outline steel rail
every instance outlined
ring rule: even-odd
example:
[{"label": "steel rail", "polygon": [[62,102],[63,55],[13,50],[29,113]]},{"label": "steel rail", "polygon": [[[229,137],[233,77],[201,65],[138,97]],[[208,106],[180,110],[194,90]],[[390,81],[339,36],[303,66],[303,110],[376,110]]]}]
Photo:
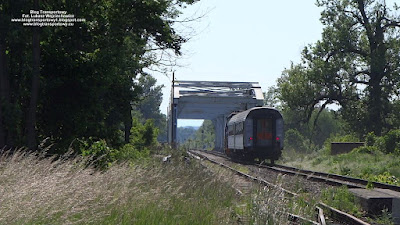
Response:
[{"label": "steel rail", "polygon": [[368,181],[363,179],[346,176],[321,172],[300,169],[281,165],[269,165],[271,166],[264,165],[260,165],[263,167],[279,172],[297,175],[305,177],[308,179],[318,181],[324,181],[329,184],[336,185],[345,185],[349,187],[361,188],[365,188],[367,185],[372,184],[374,188],[379,188],[392,190],[400,193],[400,186]]},{"label": "steel rail", "polygon": [[[368,225],[370,224],[358,218],[334,208],[327,205],[319,201],[317,209],[317,221],[320,221],[316,224],[322,224],[326,223],[323,215],[323,209],[324,209],[330,212],[331,216],[339,221],[344,222],[351,225]],[[226,168],[238,174],[254,181],[258,181],[259,183],[270,187],[277,188],[288,194],[292,196],[297,196],[297,193],[292,192],[281,187],[264,180],[264,179],[254,177],[250,175],[241,172],[233,168],[222,163],[216,161],[204,155],[200,154],[194,152],[189,150],[188,152],[190,152],[195,155],[202,158]],[[326,180],[326,178],[320,177],[313,177],[312,173],[310,174],[297,174],[302,176],[307,175],[307,179],[313,179],[317,181],[324,181],[328,183],[341,184],[346,184],[335,181]],[[218,153],[210,151],[195,150],[206,154],[210,154],[227,159],[231,159],[222,153]],[[273,165],[279,167],[288,168],[292,168],[293,171],[285,171],[289,173],[295,174],[294,170],[305,171],[308,170],[301,170],[296,168],[277,165]],[[274,166],[268,166],[256,164],[252,164],[254,165],[262,167],[269,169]],[[286,170],[274,168],[274,170],[278,172],[282,172]],[[357,185],[349,185],[355,187],[360,187]],[[346,176],[336,175],[340,177],[344,177]],[[346,177],[347,179],[351,179],[351,177]],[[354,178],[357,180],[362,180],[360,179]],[[320,173],[323,174],[328,174],[326,173]],[[312,170],[308,172],[313,172]],[[332,175],[331,173],[327,175]]]},{"label": "steel rail", "polygon": [[[301,176],[313,181],[324,182],[328,184],[336,186],[341,185],[345,185],[351,188],[364,188],[368,185],[372,185],[375,188],[387,189],[395,191],[400,193],[400,186],[393,185],[377,182],[370,181],[358,178],[336,174],[308,170],[276,164],[274,165],[266,165],[254,164],[254,165],[262,167],[286,174],[297,175]],[[231,159],[224,154],[219,152],[208,151],[207,153],[222,157],[229,159]]]},{"label": "steel rail", "polygon": [[[205,159],[224,168],[226,168],[240,176],[244,177],[254,182],[256,182],[265,186],[274,188],[278,189],[287,194],[291,196],[297,196],[297,193],[292,192],[281,187],[271,183],[263,179],[255,177],[237,170],[229,166],[214,160],[204,155],[198,154],[194,152],[189,150],[188,153],[191,157],[198,159],[198,157]],[[313,224],[316,225],[320,225],[322,224],[305,218],[295,214],[287,213],[288,215],[288,220],[295,222],[300,221]]]}]

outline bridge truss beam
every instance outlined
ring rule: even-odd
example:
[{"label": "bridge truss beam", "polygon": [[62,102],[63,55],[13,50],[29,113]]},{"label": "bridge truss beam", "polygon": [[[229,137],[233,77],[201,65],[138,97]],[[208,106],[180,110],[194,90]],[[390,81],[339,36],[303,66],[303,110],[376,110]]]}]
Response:
[{"label": "bridge truss beam", "polygon": [[176,141],[177,119],[205,119],[212,120],[214,124],[216,137],[215,144],[216,150],[222,150],[224,145],[226,117],[231,113],[235,111],[242,111],[254,107],[263,105],[264,99],[260,85],[256,82],[228,82],[206,81],[174,81],[171,93],[170,104],[168,111],[168,142],[175,145]]}]

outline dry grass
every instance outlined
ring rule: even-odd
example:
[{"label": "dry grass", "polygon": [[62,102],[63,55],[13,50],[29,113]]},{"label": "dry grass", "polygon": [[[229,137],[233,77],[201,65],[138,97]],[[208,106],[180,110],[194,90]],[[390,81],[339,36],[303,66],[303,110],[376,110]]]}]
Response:
[{"label": "dry grass", "polygon": [[213,176],[196,163],[187,164],[175,158],[173,164],[163,164],[156,160],[149,160],[145,163],[138,163],[134,166],[125,164],[115,165],[106,171],[100,172],[90,167],[85,167],[85,162],[82,158],[64,159],[43,158],[36,154],[26,154],[21,150],[12,155],[0,155],[0,224],[165,224],[232,224],[232,208],[234,197],[234,190],[225,183],[219,182],[217,177]]},{"label": "dry grass", "polygon": [[[314,199],[315,196],[310,196],[306,194],[295,197],[288,196],[282,189],[278,188],[268,187],[255,183],[244,178],[227,169],[221,167],[212,163],[206,161],[202,163],[214,174],[219,177],[219,179],[233,186],[237,191],[241,193],[241,204],[236,206],[235,215],[241,222],[241,224],[269,224],[273,225],[278,224],[284,225],[294,223],[288,220],[289,214],[298,215],[311,220],[315,220],[315,207],[317,203],[317,199]],[[285,188],[289,184],[286,184],[287,180],[280,176],[275,183],[278,187]],[[301,185],[300,180],[291,180],[296,183],[291,185]],[[236,165],[236,169],[240,168],[244,168],[248,171],[247,167]],[[247,184],[249,181],[251,185]]]},{"label": "dry grass", "polygon": [[[253,221],[253,224],[292,224],[294,223],[288,220],[289,214],[294,215],[300,216],[309,220],[315,220],[315,212],[316,200],[309,196],[305,195],[300,195],[296,197],[288,196],[282,189],[276,188],[262,187],[257,190],[252,194],[251,205],[251,213]],[[279,177],[275,184],[279,187],[284,188],[285,184]],[[307,222],[302,221],[301,224],[307,224]]]}]

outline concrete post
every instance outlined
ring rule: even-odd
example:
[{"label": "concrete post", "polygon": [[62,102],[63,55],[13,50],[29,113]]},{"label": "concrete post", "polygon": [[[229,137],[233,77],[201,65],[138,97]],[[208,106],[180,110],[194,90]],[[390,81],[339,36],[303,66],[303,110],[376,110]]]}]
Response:
[{"label": "concrete post", "polygon": [[219,115],[219,116],[212,120],[215,130],[215,150],[217,151],[221,151],[221,153],[224,149],[225,137],[225,127],[226,119],[224,115]]},{"label": "concrete post", "polygon": [[172,147],[176,147],[177,139],[177,105],[175,104],[173,104],[171,109],[170,110],[168,118],[168,143],[172,145]]}]

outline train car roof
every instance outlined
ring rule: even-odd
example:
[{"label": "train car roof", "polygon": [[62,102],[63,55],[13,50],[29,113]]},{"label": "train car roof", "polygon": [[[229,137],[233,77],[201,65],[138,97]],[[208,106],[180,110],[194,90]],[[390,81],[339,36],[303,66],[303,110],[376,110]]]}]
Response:
[{"label": "train car roof", "polygon": [[227,125],[231,125],[231,124],[245,121],[245,120],[250,113],[251,112],[255,110],[265,109],[270,110],[276,111],[280,114],[278,110],[272,107],[254,107],[247,110],[240,112],[233,116],[232,117],[229,121]]}]

